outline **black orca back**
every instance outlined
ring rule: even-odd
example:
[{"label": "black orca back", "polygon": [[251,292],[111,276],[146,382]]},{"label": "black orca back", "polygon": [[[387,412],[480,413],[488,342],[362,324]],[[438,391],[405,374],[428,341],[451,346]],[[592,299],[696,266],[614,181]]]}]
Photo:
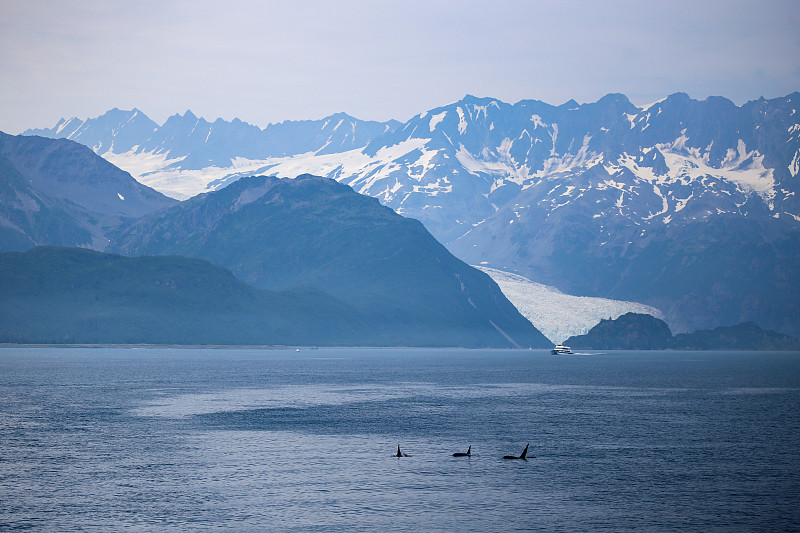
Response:
[{"label": "black orca back", "polygon": [[527,460],[526,458],[528,450],[529,445],[528,443],[522,453],[519,457],[515,456],[504,456],[503,459],[509,459],[513,460],[517,459],[522,460]]},{"label": "black orca back", "polygon": [[528,450],[529,444],[527,444],[520,457],[518,458],[521,459],[526,459],[526,457]]},{"label": "black orca back", "polygon": [[453,454],[453,457],[467,457],[471,456],[471,445],[470,445],[467,452],[465,453],[461,452],[457,452]]}]

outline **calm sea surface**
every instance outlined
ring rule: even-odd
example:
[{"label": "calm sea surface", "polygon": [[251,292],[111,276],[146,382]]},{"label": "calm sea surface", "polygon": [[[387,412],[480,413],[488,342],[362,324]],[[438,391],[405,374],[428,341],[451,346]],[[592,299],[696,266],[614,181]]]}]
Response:
[{"label": "calm sea surface", "polygon": [[[800,530],[800,353],[616,352],[556,357],[543,351],[384,349],[260,350],[239,349],[4,348],[0,350],[0,530],[181,531],[193,530],[274,531],[777,531]],[[502,455],[518,455],[530,443],[528,461],[503,461]],[[472,458],[452,458],[472,445]],[[407,458],[392,457],[399,443]]]}]

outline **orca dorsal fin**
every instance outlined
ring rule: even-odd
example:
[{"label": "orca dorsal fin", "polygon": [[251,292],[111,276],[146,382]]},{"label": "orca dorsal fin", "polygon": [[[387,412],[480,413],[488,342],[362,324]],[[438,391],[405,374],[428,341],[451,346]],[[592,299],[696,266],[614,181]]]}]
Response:
[{"label": "orca dorsal fin", "polygon": [[526,459],[526,457],[528,450],[529,444],[527,444],[525,448],[519,458],[522,459]]},{"label": "orca dorsal fin", "polygon": [[398,444],[397,450],[396,457],[402,457],[402,454],[399,446]]},{"label": "orca dorsal fin", "polygon": [[470,455],[471,453],[471,444],[468,448],[467,455]]}]

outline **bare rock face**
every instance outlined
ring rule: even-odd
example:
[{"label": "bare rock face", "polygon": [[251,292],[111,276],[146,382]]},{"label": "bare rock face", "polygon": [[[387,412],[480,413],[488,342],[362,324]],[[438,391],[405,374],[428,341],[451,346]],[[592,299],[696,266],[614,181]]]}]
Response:
[{"label": "bare rock face", "polygon": [[0,133],[0,185],[3,189],[0,207],[8,213],[0,223],[0,230],[16,236],[13,240],[5,241],[2,250],[22,250],[37,245],[71,245],[88,247],[101,250],[106,247],[112,234],[123,226],[147,214],[173,205],[177,202],[139,183],[130,175],[98,156],[85,146],[65,139],[56,140],[33,136],[13,136]]}]

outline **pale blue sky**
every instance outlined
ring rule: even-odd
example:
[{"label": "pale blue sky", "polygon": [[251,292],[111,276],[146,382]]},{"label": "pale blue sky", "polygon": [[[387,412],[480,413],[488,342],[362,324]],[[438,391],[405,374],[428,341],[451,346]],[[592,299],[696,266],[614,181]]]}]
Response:
[{"label": "pale blue sky", "polygon": [[523,99],[537,99],[558,105],[571,98],[581,102],[591,102],[610,92],[623,92],[636,104],[648,103],[680,90],[699,100],[711,95],[726,96],[738,104],[755,98],[781,96],[800,89],[800,2],[795,0],[661,1],[416,1],[343,0],[327,2],[304,1],[108,0],[0,0],[0,130],[15,134],[29,127],[50,127],[62,116],[94,117],[113,107],[140,109],[160,124],[170,115],[188,109],[210,120],[238,118],[261,126],[281,120],[319,118],[341,110],[364,120],[408,119],[413,114],[460,99],[466,94],[494,97],[510,103]]}]

